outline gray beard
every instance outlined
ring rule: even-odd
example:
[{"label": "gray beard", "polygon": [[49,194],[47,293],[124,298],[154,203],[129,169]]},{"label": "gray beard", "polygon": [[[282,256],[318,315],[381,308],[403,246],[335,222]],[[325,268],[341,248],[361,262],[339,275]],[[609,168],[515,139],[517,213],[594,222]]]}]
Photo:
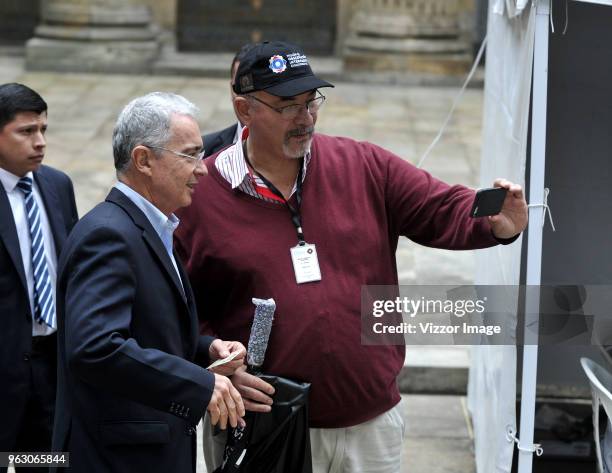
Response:
[{"label": "gray beard", "polygon": [[306,147],[303,148],[303,152],[299,153],[293,152],[292,153],[287,144],[283,144],[283,150],[286,158],[291,159],[300,159],[307,155],[309,153],[310,153],[312,142],[312,138]]},{"label": "gray beard", "polygon": [[288,159],[300,159],[304,157],[308,154],[310,153],[310,145],[305,151],[303,154],[297,155],[290,155],[289,153],[285,152],[285,157]]}]

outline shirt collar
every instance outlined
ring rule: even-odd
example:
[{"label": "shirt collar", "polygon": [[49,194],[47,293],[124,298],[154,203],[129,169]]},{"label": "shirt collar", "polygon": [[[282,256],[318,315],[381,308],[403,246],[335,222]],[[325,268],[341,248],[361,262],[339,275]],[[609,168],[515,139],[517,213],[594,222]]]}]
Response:
[{"label": "shirt collar", "polygon": [[[243,141],[247,139],[249,134],[248,127],[244,126],[241,130],[241,139],[221,153],[217,159],[229,160],[232,164],[230,167],[229,179],[232,189],[234,189],[242,185],[246,179],[250,179],[250,174],[243,151]],[[304,160],[302,176],[302,182],[304,179],[306,174],[306,170],[311,158],[311,153],[309,152],[304,156]]]},{"label": "shirt collar", "polygon": [[[12,192],[16,187],[18,183],[21,178],[9,172],[2,168],[0,168],[0,180],[7,193]],[[34,181],[32,172],[28,172],[24,177],[30,177]]]},{"label": "shirt collar", "polygon": [[229,176],[230,182],[232,189],[239,187],[249,175],[248,169],[243,151],[243,141],[248,137],[249,131],[246,126],[241,128],[240,133],[240,138],[231,146],[226,150],[228,159],[232,162],[231,170]]},{"label": "shirt collar", "polygon": [[180,222],[176,215],[172,214],[168,217],[143,196],[122,182],[117,182],[114,187],[126,195],[145,215],[162,241],[168,253],[172,254],[172,240],[173,234]]},{"label": "shirt collar", "polygon": [[237,124],[236,131],[233,139],[233,143],[235,143],[239,141],[242,135],[243,131],[245,127],[238,121]]}]

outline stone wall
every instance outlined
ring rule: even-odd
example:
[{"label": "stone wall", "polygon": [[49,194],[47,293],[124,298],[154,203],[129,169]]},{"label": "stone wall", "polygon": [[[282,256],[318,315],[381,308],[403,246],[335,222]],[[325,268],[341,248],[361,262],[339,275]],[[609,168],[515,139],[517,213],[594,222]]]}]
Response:
[{"label": "stone wall", "polygon": [[314,55],[334,55],[343,59],[346,70],[411,71],[438,74],[462,74],[471,61],[473,44],[477,42],[476,25],[476,0],[179,0],[40,0],[39,21],[33,38],[26,43],[26,65],[28,69],[37,70],[129,72],[149,72],[162,53],[162,39],[175,40],[178,51],[234,52],[245,42],[276,38],[301,44]]},{"label": "stone wall", "polygon": [[178,0],[142,0],[142,3],[150,7],[152,12],[153,19],[155,23],[165,30],[174,31],[176,28],[176,18],[177,4]]}]

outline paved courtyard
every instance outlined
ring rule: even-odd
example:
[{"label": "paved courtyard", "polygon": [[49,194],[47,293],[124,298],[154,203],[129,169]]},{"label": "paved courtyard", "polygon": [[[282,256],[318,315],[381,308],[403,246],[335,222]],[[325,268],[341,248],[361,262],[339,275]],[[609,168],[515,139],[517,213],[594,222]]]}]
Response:
[{"label": "paved courtyard", "polygon": [[[170,91],[182,94],[201,107],[201,129],[206,132],[228,126],[233,120],[233,112],[229,99],[229,86],[225,80],[190,77],[36,73],[24,72],[22,58],[0,56],[0,82],[20,81],[39,91],[49,105],[48,149],[46,163],[65,170],[74,180],[79,213],[83,214],[104,198],[115,179],[113,168],[110,136],[118,112],[132,98],[156,90]],[[336,88],[323,91],[329,97],[316,125],[319,132],[375,142],[415,164],[438,131],[458,89],[364,85],[338,83]],[[468,88],[443,138],[424,164],[424,168],[447,182],[476,186],[478,182],[482,104],[482,90]],[[425,249],[402,239],[398,251],[400,283],[438,284],[467,282],[472,280],[473,263],[472,252],[455,252]]]},{"label": "paved courtyard", "polygon": [[[62,74],[24,72],[22,58],[0,55],[0,83],[15,81],[22,82],[38,91],[49,104],[48,152],[45,162],[66,171],[74,181],[78,207],[81,215],[103,199],[115,180],[110,142],[113,125],[120,109],[132,98],[156,90],[176,92],[185,96],[201,108],[201,129],[206,132],[228,126],[234,119],[229,97],[229,87],[226,80],[195,77]],[[325,89],[328,100],[320,115],[317,127],[320,132],[370,141],[391,150],[410,162],[416,163],[437,132],[451,106],[458,89],[365,85],[339,82],[334,89]],[[403,471],[437,473],[470,473],[474,471],[469,426],[466,422],[465,399],[455,396],[427,396],[405,395],[404,406],[407,423],[407,438]],[[482,104],[482,89],[468,89],[443,138],[424,164],[425,169],[447,182],[476,186],[478,182]],[[458,284],[472,282],[474,265],[472,252],[453,252],[423,248],[404,239],[400,243],[397,254],[400,282],[406,284]],[[445,352],[440,347],[435,354],[450,354],[449,364],[465,365],[466,350],[456,349]],[[408,351],[416,356],[421,349]]]}]

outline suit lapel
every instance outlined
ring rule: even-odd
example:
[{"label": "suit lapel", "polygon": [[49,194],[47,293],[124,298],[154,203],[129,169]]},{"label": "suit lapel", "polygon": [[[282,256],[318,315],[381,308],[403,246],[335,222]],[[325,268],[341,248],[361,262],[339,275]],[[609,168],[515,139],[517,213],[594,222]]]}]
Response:
[{"label": "suit lapel", "polygon": [[149,229],[143,229],[143,238],[147,243],[156,255],[159,261],[172,280],[176,290],[179,292],[183,301],[187,304],[187,300],[181,282],[166,250],[158,235],[153,228]]},{"label": "suit lapel", "polygon": [[50,225],[54,240],[56,251],[58,258],[66,238],[66,224],[61,211],[60,202],[54,187],[43,173],[39,171],[34,173],[34,178],[37,184],[43,200],[48,220]]},{"label": "suit lapel", "polygon": [[180,295],[185,304],[188,305],[184,290],[173,264],[159,236],[147,218],[143,213],[127,196],[117,189],[113,188],[107,197],[106,200],[122,207],[130,216],[134,222],[143,232],[143,238],[156,256],[161,266],[171,279],[176,290]]},{"label": "suit lapel", "polygon": [[0,223],[0,236],[11,258],[24,288],[27,294],[27,285],[19,243],[13,215],[9,200],[4,188],[0,183]]},{"label": "suit lapel", "polygon": [[180,260],[175,251],[174,255],[180,275],[184,285],[187,304],[189,309],[190,319],[190,339],[194,341],[192,348],[192,356],[195,355],[195,351],[197,343],[195,341],[198,337],[199,327],[194,296],[189,281],[188,277]]}]

